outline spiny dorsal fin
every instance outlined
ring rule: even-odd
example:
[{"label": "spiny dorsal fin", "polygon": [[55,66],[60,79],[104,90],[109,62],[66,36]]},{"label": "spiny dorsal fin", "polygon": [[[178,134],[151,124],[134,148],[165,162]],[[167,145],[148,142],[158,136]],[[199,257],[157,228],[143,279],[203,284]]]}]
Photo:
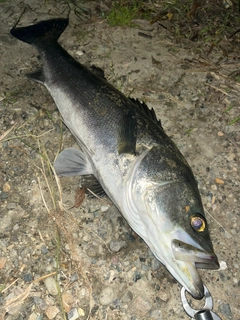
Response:
[{"label": "spiny dorsal fin", "polygon": [[143,102],[141,102],[137,99],[131,98],[130,99],[135,105],[139,107],[139,109],[145,113],[147,117],[153,121],[160,126],[160,127],[163,131],[163,128],[159,119],[157,119],[156,114],[153,108],[152,109],[148,109],[150,108]]}]

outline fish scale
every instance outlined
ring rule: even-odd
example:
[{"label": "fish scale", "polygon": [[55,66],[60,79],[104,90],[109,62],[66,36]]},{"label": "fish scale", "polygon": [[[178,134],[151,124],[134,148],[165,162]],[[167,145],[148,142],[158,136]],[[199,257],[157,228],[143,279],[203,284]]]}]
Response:
[{"label": "fish scale", "polygon": [[71,57],[57,42],[58,38],[68,25],[68,19],[50,19],[31,26],[17,28],[16,26],[10,31],[12,35],[22,41],[32,45],[38,50],[43,65],[42,69],[27,76],[32,80],[42,83],[47,89],[54,100],[62,116],[64,122],[75,137],[81,149],[67,148],[60,153],[54,163],[55,172],[61,177],[77,175],[89,177],[85,181],[91,186],[91,176],[94,176],[93,184],[96,189],[96,178],[102,188],[126,219],[134,231],[142,237],[153,253],[166,267],[172,275],[194,298],[201,299],[204,295],[204,288],[202,280],[196,268],[215,269],[219,267],[218,260],[214,252],[197,184],[191,169],[187,162],[172,140],[165,133],[153,110],[149,110],[145,104],[133,99],[128,98],[102,78],[93,73]]}]

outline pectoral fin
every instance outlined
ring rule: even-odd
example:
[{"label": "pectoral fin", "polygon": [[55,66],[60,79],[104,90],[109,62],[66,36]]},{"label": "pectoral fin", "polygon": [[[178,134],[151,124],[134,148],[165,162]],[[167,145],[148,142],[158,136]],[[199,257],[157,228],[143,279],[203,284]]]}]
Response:
[{"label": "pectoral fin", "polygon": [[67,148],[59,154],[57,158],[54,163],[54,168],[58,176],[69,176],[84,175],[93,174],[92,168],[90,163],[84,154],[84,153],[79,150],[75,148]]}]

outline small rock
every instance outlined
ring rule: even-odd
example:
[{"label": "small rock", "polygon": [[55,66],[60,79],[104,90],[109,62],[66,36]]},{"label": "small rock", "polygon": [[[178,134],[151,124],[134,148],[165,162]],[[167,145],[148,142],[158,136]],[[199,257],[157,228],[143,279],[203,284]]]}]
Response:
[{"label": "small rock", "polygon": [[10,186],[8,182],[6,182],[5,184],[4,182],[3,189],[4,192],[9,192],[10,190]]},{"label": "small rock", "polygon": [[112,240],[111,242],[110,240],[109,246],[111,251],[114,252],[119,252],[122,248],[126,248],[127,246],[127,242],[125,241]]},{"label": "small rock", "polygon": [[155,271],[159,269],[161,265],[160,261],[155,258],[153,258],[152,263],[152,270]]},{"label": "small rock", "polygon": [[216,183],[219,184],[224,184],[224,180],[223,180],[219,178],[215,178]]},{"label": "small rock", "polygon": [[48,250],[46,246],[44,244],[43,246],[42,244],[41,249],[42,254],[47,254],[48,252]]},{"label": "small rock", "polygon": [[72,310],[67,313],[68,320],[74,320],[78,319],[79,316],[78,311],[76,308],[73,308]]},{"label": "small rock", "polygon": [[31,274],[29,273],[25,274],[24,274],[23,278],[24,282],[28,282],[27,283],[32,281],[33,278]]},{"label": "small rock", "polygon": [[133,293],[129,290],[127,290],[123,295],[121,299],[122,302],[125,303],[126,303],[132,300],[133,298]]},{"label": "small rock", "polygon": [[162,301],[167,302],[168,302],[171,297],[170,293],[165,291],[163,291],[160,289],[157,295]]},{"label": "small rock", "polygon": [[34,312],[29,316],[28,320],[37,320],[38,319],[38,315]]},{"label": "small rock", "polygon": [[66,312],[70,312],[72,305],[74,301],[74,299],[70,292],[65,292],[62,294],[62,298],[64,310]]},{"label": "small rock", "polygon": [[219,262],[220,266],[220,268],[216,271],[225,270],[227,269],[227,265],[225,261],[221,261]]},{"label": "small rock", "polygon": [[158,310],[153,310],[150,315],[150,319],[153,320],[161,320],[163,319],[162,315],[162,311],[157,309]]},{"label": "small rock", "polygon": [[83,309],[82,308],[78,308],[78,312],[79,316],[85,316],[85,313]]},{"label": "small rock", "polygon": [[232,314],[230,306],[228,303],[223,303],[218,307],[218,311],[220,312],[227,317],[227,319],[231,320],[232,318]]},{"label": "small rock", "polygon": [[109,208],[109,206],[105,205],[106,206],[101,206],[101,210],[102,212],[106,212]]},{"label": "small rock", "polygon": [[133,281],[136,282],[142,278],[142,274],[136,270],[134,273],[133,277]]},{"label": "small rock", "polygon": [[52,319],[58,314],[60,310],[55,306],[51,306],[47,308],[45,312],[45,313],[48,318],[48,319]]},{"label": "small rock", "polygon": [[99,210],[100,208],[101,207],[97,204],[89,204],[88,208],[88,212],[91,213],[93,213]]},{"label": "small rock", "polygon": [[104,288],[100,294],[99,299],[99,303],[104,306],[108,305],[112,303],[115,297],[115,295],[114,291],[111,287],[108,287]]},{"label": "small rock", "polygon": [[92,258],[96,257],[97,255],[96,248],[92,246],[89,248],[88,247],[87,254],[88,256]]},{"label": "small rock", "polygon": [[0,193],[0,200],[3,200],[8,198],[8,193],[7,193],[3,191],[1,192]]},{"label": "small rock", "polygon": [[39,297],[35,296],[33,298],[34,302],[40,309],[44,311],[45,310],[49,307],[48,306],[44,300]]},{"label": "small rock", "polygon": [[73,282],[77,281],[78,280],[78,276],[77,273],[73,273],[70,278],[70,281]]},{"label": "small rock", "polygon": [[53,277],[49,277],[45,279],[44,282],[46,287],[48,291],[51,295],[57,295],[58,293],[56,282],[54,278]]},{"label": "small rock", "polygon": [[128,278],[132,280],[133,277],[136,270],[136,267],[134,267],[128,271],[127,274]]},{"label": "small rock", "polygon": [[12,210],[16,208],[16,203],[9,203],[8,202],[7,209]]},{"label": "small rock", "polygon": [[[12,222],[12,215],[10,214],[6,214],[8,215],[4,215],[1,219],[0,228],[0,234],[4,233],[6,230],[7,232],[10,227]],[[9,212],[11,212],[10,210]]]},{"label": "small rock", "polygon": [[19,224],[15,224],[17,225],[14,225],[13,230],[14,231],[20,230],[19,229]]},{"label": "small rock", "polygon": [[152,307],[150,301],[145,298],[141,297],[143,296],[138,296],[133,302],[133,307],[135,311],[136,314],[140,316],[144,316],[150,311]]}]

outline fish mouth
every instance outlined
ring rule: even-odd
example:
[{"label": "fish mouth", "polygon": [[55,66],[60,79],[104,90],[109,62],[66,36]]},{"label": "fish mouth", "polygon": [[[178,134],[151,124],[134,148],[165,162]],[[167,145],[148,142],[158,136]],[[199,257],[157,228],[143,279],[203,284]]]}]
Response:
[{"label": "fish mouth", "polygon": [[177,239],[173,239],[172,242],[172,252],[176,260],[184,261],[187,262],[191,262],[194,264],[196,268],[209,269],[210,269],[214,270],[219,268],[219,264],[218,259],[214,252],[210,251],[209,252],[200,248],[198,248],[187,243],[181,241]]},{"label": "fish mouth", "polygon": [[187,291],[191,294],[193,298],[200,300],[204,297],[204,287],[201,278],[197,269],[199,268],[208,269],[218,269],[219,265],[217,257],[212,251],[208,251],[204,250],[200,247],[195,246],[179,240],[174,238],[171,243],[173,257],[175,258],[175,264],[168,268],[170,271],[178,281],[178,282],[184,286]]}]

